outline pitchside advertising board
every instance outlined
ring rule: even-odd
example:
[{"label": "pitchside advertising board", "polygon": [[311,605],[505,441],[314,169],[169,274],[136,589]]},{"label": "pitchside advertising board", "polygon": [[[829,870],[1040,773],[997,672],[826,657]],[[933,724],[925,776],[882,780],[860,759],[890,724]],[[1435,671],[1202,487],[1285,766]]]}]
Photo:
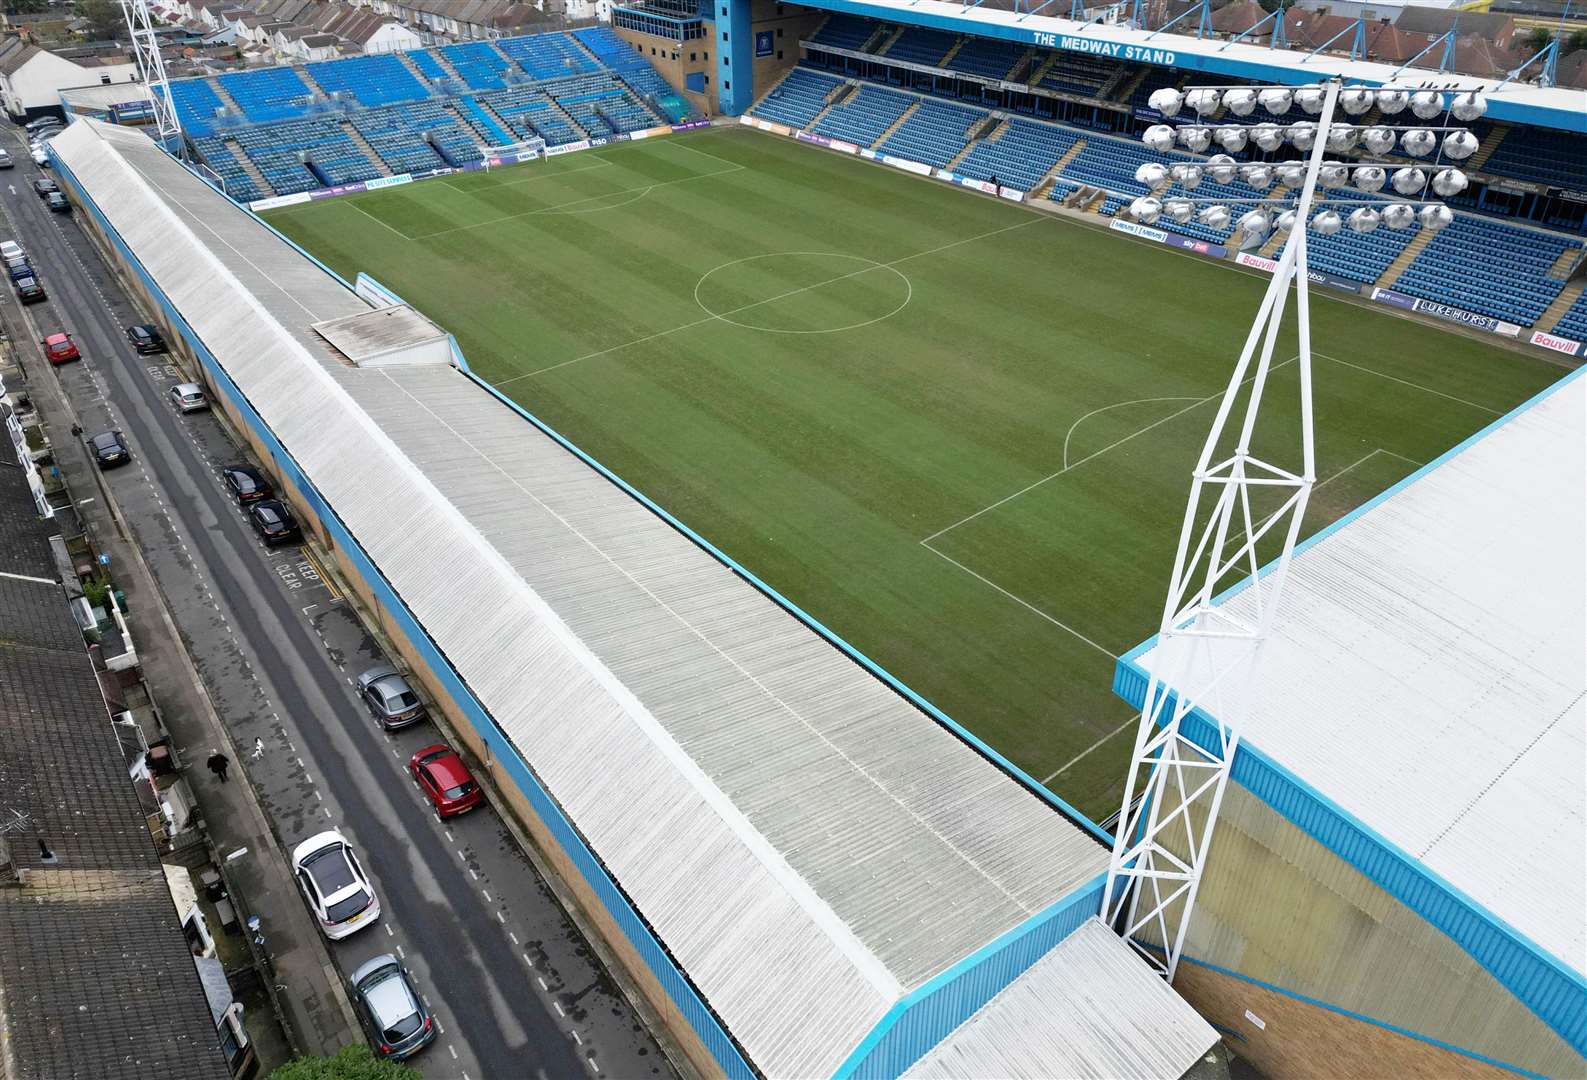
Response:
[{"label": "pitchside advertising board", "polygon": [[1182,250],[1186,250],[1220,259],[1227,257],[1228,249],[1223,246],[1187,237],[1115,218],[1110,223],[1109,229]]}]

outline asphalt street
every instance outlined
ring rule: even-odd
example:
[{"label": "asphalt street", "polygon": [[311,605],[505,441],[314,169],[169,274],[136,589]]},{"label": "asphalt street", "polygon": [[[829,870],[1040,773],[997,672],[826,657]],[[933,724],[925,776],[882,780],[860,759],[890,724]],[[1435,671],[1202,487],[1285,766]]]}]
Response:
[{"label": "asphalt street", "polygon": [[[166,397],[169,386],[186,380],[170,356],[137,356],[124,336],[124,326],[151,320],[125,297],[73,217],[48,213],[30,183],[42,174],[19,148],[17,169],[0,175],[8,235],[17,235],[33,259],[50,299],[27,310],[39,334],[70,331],[85,359],[55,369],[88,434],[118,428],[132,449],[133,463],[106,474],[107,485],[130,526],[240,756],[245,771],[285,848],[333,826],[348,835],[369,874],[383,909],[379,923],[329,947],[343,978],[371,956],[390,951],[401,957],[439,1022],[439,1037],[411,1063],[429,1077],[672,1076],[671,1065],[490,805],[445,823],[436,817],[406,771],[409,755],[442,737],[429,722],[392,736],[382,732],[354,695],[354,677],[386,658],[306,551],[294,545],[265,549],[222,484],[219,468],[242,457],[215,415],[180,415]],[[300,924],[281,934],[316,932],[305,907]],[[185,747],[186,761],[203,762],[209,747]]]}]

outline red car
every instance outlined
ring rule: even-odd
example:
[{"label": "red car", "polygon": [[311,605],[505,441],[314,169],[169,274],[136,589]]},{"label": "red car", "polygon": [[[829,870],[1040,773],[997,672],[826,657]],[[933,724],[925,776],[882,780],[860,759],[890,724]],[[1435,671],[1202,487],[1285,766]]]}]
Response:
[{"label": "red car", "polygon": [[457,753],[445,744],[436,744],[420,750],[410,759],[410,768],[419,785],[443,818],[458,815],[479,805],[483,801],[482,791]]},{"label": "red car", "polygon": [[68,333],[57,333],[47,337],[42,341],[47,357],[52,364],[59,364],[70,361],[80,359],[80,352]]}]

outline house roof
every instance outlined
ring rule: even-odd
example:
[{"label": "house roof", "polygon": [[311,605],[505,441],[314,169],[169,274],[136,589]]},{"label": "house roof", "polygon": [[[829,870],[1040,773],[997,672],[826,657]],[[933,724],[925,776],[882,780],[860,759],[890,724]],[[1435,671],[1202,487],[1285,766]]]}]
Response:
[{"label": "house roof", "polygon": [[1513,31],[1514,23],[1511,15],[1454,9],[1443,9],[1417,5],[1403,7],[1395,20],[1396,27],[1404,33],[1439,36],[1455,28],[1458,37],[1474,35],[1492,40]]},{"label": "house roof", "polygon": [[10,37],[0,43],[0,75],[9,76],[13,74],[36,55],[43,51],[36,46],[23,42],[20,38]]},{"label": "house roof", "polygon": [[[31,495],[19,470],[0,468],[0,729],[6,733],[6,752],[0,755],[0,812],[24,814],[27,825],[5,837],[24,884],[0,889],[0,1028],[5,1032],[0,1068],[10,1080],[57,1080],[64,1078],[218,1080],[228,1074],[201,985],[89,657],[49,552],[48,529],[35,517]],[[38,841],[46,843],[55,861],[43,860]]]}]

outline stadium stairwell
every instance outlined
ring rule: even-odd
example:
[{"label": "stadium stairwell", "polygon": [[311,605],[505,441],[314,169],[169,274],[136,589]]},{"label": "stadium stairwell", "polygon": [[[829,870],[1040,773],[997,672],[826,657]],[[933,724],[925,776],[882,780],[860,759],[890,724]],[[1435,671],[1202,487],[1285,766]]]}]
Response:
[{"label": "stadium stairwell", "polygon": [[553,94],[547,94],[552,111],[556,114],[576,132],[580,133],[581,137],[588,137],[589,133],[575,118],[556,98]]},{"label": "stadium stairwell", "polygon": [[246,115],[237,101],[219,80],[214,78],[210,78],[203,81],[215,91],[216,95],[227,109],[229,114],[243,119]]},{"label": "stadium stairwell", "polygon": [[1120,86],[1115,99],[1127,102],[1148,76],[1149,70],[1146,66],[1140,66],[1135,69],[1135,73]]},{"label": "stadium stairwell", "polygon": [[440,49],[431,49],[430,55],[447,75],[450,79],[454,80],[457,86],[467,88],[468,84],[451,62]]},{"label": "stadium stairwell", "polygon": [[805,126],[807,130],[812,129],[834,108],[840,105],[857,91],[857,85],[851,82],[845,82],[836,87],[828,97],[825,105],[819,112],[815,114]]},{"label": "stadium stairwell", "polygon": [[1039,84],[1046,75],[1058,62],[1060,55],[1056,52],[1049,52],[1045,59],[1030,72],[1025,78],[1021,80],[1032,86]]},{"label": "stadium stairwell", "polygon": [[1008,128],[1008,121],[1004,118],[994,116],[980,122],[980,131],[971,133],[971,136],[962,150],[951,159],[945,168],[951,172],[978,146],[985,142],[995,142]]},{"label": "stadium stairwell", "polygon": [[921,108],[921,100],[917,99],[913,102],[873,141],[872,146],[879,147],[911,116]]},{"label": "stadium stairwell", "polygon": [[1374,283],[1377,288],[1391,288],[1403,273],[1432,240],[1435,234],[1432,230],[1418,228],[1417,234],[1406,246],[1390,265],[1383,275]]},{"label": "stadium stairwell", "polygon": [[1481,171],[1482,167],[1504,139],[1511,129],[1511,125],[1504,122],[1494,122],[1492,129],[1482,141],[1477,151],[1466,163],[1464,168],[1468,173]]},{"label": "stadium stairwell", "polygon": [[489,107],[471,96],[458,99],[457,105],[460,114],[467,116],[477,127],[483,129],[487,137],[488,145],[497,146],[504,146],[517,141],[500,119]]},{"label": "stadium stairwell", "polygon": [[955,42],[945,55],[940,60],[937,66],[947,68],[953,59],[965,45],[968,39],[961,36]]},{"label": "stadium stairwell", "polygon": [[311,73],[303,65],[294,65],[292,69],[307,87],[316,94],[328,100],[330,95]]},{"label": "stadium stairwell", "polygon": [[420,84],[427,87],[432,86],[432,81],[417,66],[407,51],[397,51],[396,55],[399,61]]},{"label": "stadium stairwell", "polygon": [[1033,201],[1045,198],[1064,168],[1085,149],[1087,143],[1084,138],[1080,138],[1051,166],[1030,192],[1029,199]]},{"label": "stadium stairwell", "polygon": [[882,44],[874,49],[868,49],[865,51],[872,51],[879,56],[884,56],[904,33],[907,27],[901,26],[885,28],[886,32],[882,40]]},{"label": "stadium stairwell", "polygon": [[360,151],[365,154],[380,172],[382,176],[389,176],[394,175],[393,171],[386,163],[382,157],[357,128],[344,119],[340,124],[340,128]]},{"label": "stadium stairwell", "polygon": [[1550,304],[1535,324],[1538,329],[1551,329],[1557,327],[1561,321],[1587,288],[1587,276],[1583,276],[1570,281],[1566,285]]},{"label": "stadium stairwell", "polygon": [[224,143],[232,153],[237,163],[256,187],[259,192],[265,195],[275,194],[275,189],[270,185],[262,172],[244,151],[240,144],[234,140]]}]

